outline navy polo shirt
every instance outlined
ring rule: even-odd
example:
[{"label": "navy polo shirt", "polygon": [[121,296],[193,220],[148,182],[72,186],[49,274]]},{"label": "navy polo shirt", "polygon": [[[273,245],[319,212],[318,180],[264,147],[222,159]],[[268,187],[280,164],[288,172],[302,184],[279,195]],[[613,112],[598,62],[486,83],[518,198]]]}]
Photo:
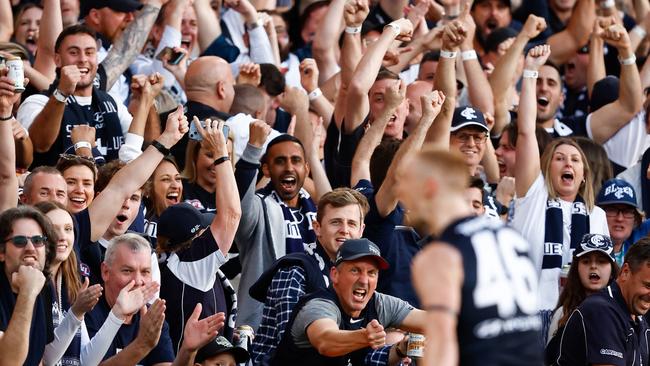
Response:
[{"label": "navy polo shirt", "polygon": [[[172,362],[175,358],[169,333],[169,328],[167,322],[165,321],[157,344],[144,359],[141,360],[137,363],[144,366],[167,362]],[[137,312],[132,318],[130,324],[123,324],[118,331],[104,356],[103,361],[115,355],[134,341],[139,331],[140,313]],[[103,295],[98,303],[90,312],[85,314],[85,321],[90,339],[92,339],[107,319],[111,309],[107,303]]]},{"label": "navy polo shirt", "polygon": [[579,365],[602,364],[621,366],[648,365],[648,345],[646,333],[648,328],[646,322],[638,315],[634,321],[622,296],[619,285],[615,282],[598,293],[588,297],[570,316],[564,329],[560,343],[560,356],[553,364],[562,365]]}]

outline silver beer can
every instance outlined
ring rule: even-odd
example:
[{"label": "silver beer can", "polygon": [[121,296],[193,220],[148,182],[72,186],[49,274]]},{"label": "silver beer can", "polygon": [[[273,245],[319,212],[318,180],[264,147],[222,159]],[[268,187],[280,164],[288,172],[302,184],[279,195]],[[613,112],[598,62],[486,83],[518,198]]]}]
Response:
[{"label": "silver beer can", "polygon": [[250,346],[252,345],[252,341],[254,336],[254,331],[252,327],[247,325],[242,325],[237,327],[238,335],[239,333],[239,338],[235,345],[235,346],[243,348],[250,351]]},{"label": "silver beer can", "polygon": [[425,340],[425,336],[421,334],[413,333],[409,333],[409,337],[407,347],[407,356],[410,358],[421,358],[424,356]]},{"label": "silver beer can", "polygon": [[20,57],[10,57],[6,60],[5,64],[8,69],[8,73],[7,76],[14,82],[15,92],[21,93],[25,90],[24,83],[24,75],[23,62]]}]

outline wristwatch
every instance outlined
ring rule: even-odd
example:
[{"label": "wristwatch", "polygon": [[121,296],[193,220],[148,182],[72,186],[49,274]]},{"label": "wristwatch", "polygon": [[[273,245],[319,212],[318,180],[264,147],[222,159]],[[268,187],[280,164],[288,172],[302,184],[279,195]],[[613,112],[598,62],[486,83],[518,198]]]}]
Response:
[{"label": "wristwatch", "polygon": [[58,102],[65,103],[68,97],[64,94],[57,88],[53,91],[52,95]]}]

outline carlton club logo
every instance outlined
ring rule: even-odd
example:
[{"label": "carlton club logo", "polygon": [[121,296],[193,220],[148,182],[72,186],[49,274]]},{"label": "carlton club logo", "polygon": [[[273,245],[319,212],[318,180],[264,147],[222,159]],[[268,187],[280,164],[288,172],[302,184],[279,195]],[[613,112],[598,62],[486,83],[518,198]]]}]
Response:
[{"label": "carlton club logo", "polygon": [[622,187],[616,185],[616,184],[612,184],[606,188],[605,192],[605,196],[608,196],[612,194],[618,199],[621,199],[625,195],[629,196],[630,198],[634,198],[634,194],[632,188],[630,187]]},{"label": "carlton club logo", "polygon": [[468,120],[474,120],[478,118],[474,109],[470,107],[466,107],[460,114],[461,116]]}]

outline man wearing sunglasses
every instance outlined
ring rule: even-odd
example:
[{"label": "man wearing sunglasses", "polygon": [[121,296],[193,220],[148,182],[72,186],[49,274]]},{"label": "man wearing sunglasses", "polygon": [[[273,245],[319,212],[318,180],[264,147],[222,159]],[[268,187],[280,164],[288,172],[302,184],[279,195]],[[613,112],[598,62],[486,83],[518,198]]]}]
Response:
[{"label": "man wearing sunglasses", "polygon": [[18,365],[40,365],[46,344],[53,340],[52,321],[47,317],[46,302],[40,294],[46,279],[42,271],[46,268],[47,260],[54,251],[50,238],[56,238],[56,234],[48,219],[33,208],[24,206],[9,209],[0,214],[0,286],[0,352],[3,364]]}]

